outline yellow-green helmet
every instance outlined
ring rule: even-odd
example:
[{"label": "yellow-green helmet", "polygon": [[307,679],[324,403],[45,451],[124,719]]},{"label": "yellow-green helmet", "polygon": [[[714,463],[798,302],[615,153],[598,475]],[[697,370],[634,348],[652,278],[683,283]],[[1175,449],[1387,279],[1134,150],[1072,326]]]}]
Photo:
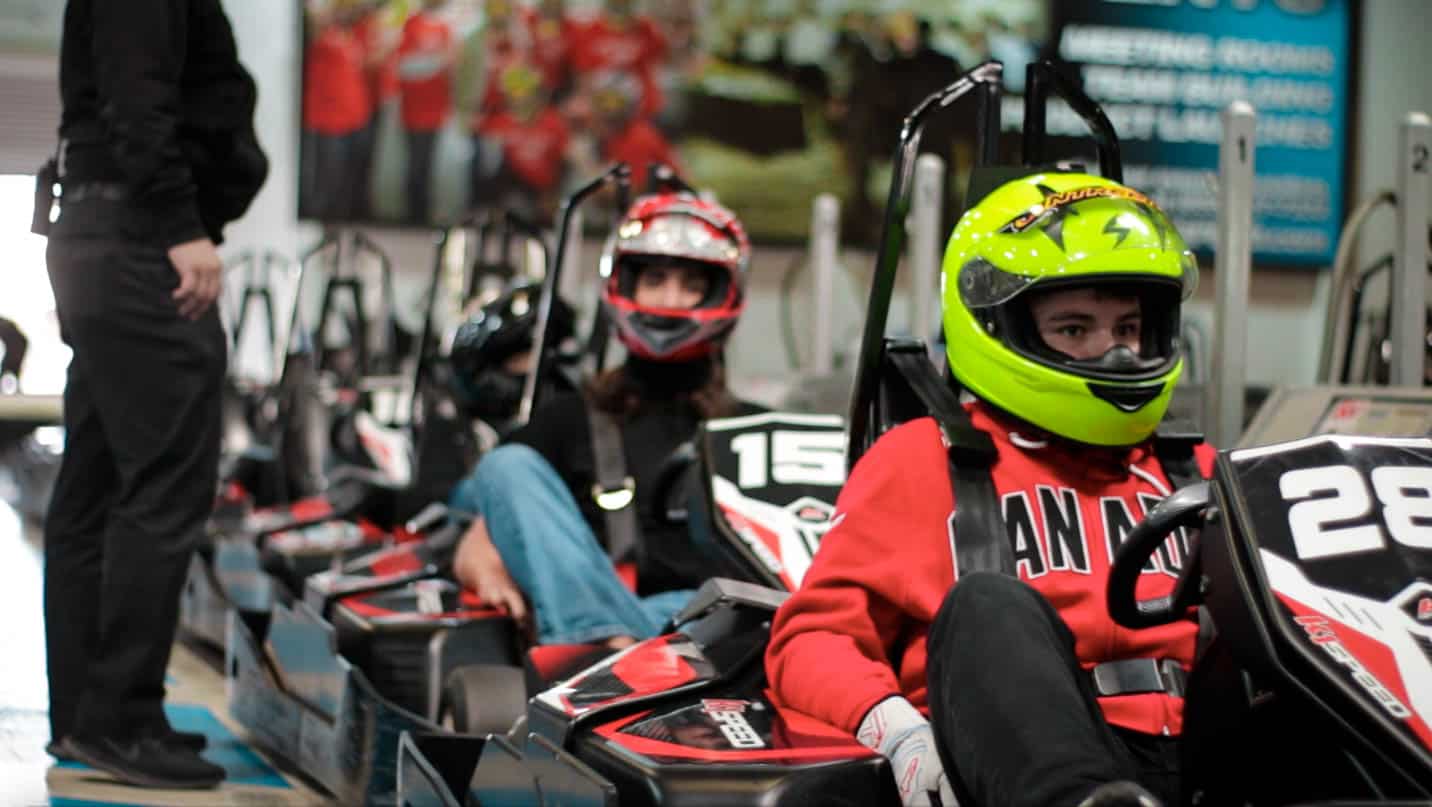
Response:
[{"label": "yellow-green helmet", "polygon": [[[1162,211],[1145,195],[1102,177],[1073,173],[1041,173],[1005,183],[965,212],[954,229],[945,252],[942,277],[943,321],[949,364],[957,380],[974,395],[1053,434],[1082,443],[1105,446],[1130,446],[1148,438],[1162,419],[1183,366],[1179,336],[1179,307],[1196,287],[1198,272],[1194,257]],[[1138,354],[1127,347],[1114,348],[1100,358],[1079,360],[1051,349],[1035,330],[1029,300],[1047,291],[1084,286],[1107,287],[1122,295],[1137,295],[1141,305],[1142,329]]]}]

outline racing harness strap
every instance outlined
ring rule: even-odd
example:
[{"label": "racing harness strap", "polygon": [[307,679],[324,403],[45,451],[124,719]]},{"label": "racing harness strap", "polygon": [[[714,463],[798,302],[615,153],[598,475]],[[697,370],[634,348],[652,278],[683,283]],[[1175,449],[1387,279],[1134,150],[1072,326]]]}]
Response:
[{"label": "racing harness strap", "polygon": [[951,482],[956,504],[954,518],[956,573],[961,576],[976,571],[991,571],[1016,577],[1013,554],[999,507],[999,501],[990,472],[998,451],[989,435],[975,427],[951,388],[936,375],[924,353],[889,351],[887,357],[936,421],[947,446]]},{"label": "racing harness strap", "polygon": [[594,464],[595,481],[590,492],[594,501],[604,514],[609,557],[616,564],[635,561],[640,544],[640,531],[635,500],[635,480],[628,472],[620,428],[610,414],[588,405],[586,409],[590,427]]},{"label": "racing harness strap", "polygon": [[[989,470],[998,455],[992,437],[975,427],[951,388],[932,372],[928,360],[921,354],[890,351],[886,355],[937,423],[948,449],[950,476],[956,505],[954,517],[955,561],[958,576],[981,570],[1017,576],[1008,535],[1000,510],[1000,502]],[[1139,658],[1100,663],[1087,672],[1098,697],[1163,692],[1182,698],[1187,674],[1177,661],[1170,659]],[[1194,447],[1203,437],[1182,424],[1173,423],[1161,429],[1155,439],[1155,454],[1174,489],[1202,480],[1194,454]],[[1200,626],[1200,647],[1205,632]]]}]

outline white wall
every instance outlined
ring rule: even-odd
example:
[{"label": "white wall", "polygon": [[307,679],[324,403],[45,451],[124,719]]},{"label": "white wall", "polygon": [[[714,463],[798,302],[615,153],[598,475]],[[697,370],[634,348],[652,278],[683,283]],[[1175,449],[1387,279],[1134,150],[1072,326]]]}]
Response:
[{"label": "white wall", "polygon": [[[230,250],[255,245],[271,246],[293,254],[317,240],[317,230],[295,223],[297,172],[297,117],[300,57],[296,0],[225,0],[239,40],[240,54],[260,84],[259,131],[272,163],[270,180],[247,217],[229,229]],[[1353,202],[1391,182],[1397,122],[1409,108],[1432,110],[1432,50],[1425,46],[1429,5],[1425,0],[1365,0],[1363,12],[1350,194]],[[1256,271],[1249,306],[1249,381],[1266,384],[1309,384],[1314,376],[1325,305],[1325,271]],[[784,271],[800,256],[800,249],[759,248],[752,272],[750,306],[731,343],[729,353],[734,376],[760,381],[789,374],[779,321],[779,292]],[[858,335],[874,259],[867,253],[846,251],[837,285],[837,342],[851,346]],[[416,301],[432,258],[430,234],[378,231],[373,237],[390,252],[408,280],[399,295],[403,302]],[[1206,269],[1199,293],[1188,309],[1188,317],[1209,324],[1214,276]],[[804,351],[809,322],[804,306],[809,280],[808,272],[796,283],[794,318]],[[1363,249],[1369,254],[1390,237],[1390,216],[1368,238]],[[901,291],[892,314],[892,328],[906,322],[908,297]],[[598,245],[589,242],[584,254],[594,256]]]}]

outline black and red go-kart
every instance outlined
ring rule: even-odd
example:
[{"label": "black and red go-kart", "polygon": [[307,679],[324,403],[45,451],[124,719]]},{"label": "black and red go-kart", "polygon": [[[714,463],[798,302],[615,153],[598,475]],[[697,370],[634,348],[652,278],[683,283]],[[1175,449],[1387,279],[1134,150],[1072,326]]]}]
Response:
[{"label": "black and red go-kart", "polygon": [[412,732],[403,737],[399,758],[398,799],[401,804],[668,804],[899,804],[887,763],[844,732],[774,706],[766,696],[763,657],[772,613],[805,572],[832,515],[834,497],[844,480],[844,432],[837,417],[770,414],[708,422],[698,438],[699,463],[705,483],[691,516],[693,527],[710,524],[714,541],[757,583],[720,578],[707,582],[666,633],[608,657],[531,698],[525,717],[509,734],[484,737]]},{"label": "black and red go-kart", "polygon": [[[1213,481],[1182,489],[1153,510],[1121,547],[1110,580],[1109,611],[1120,624],[1136,628],[1166,623],[1204,603],[1216,632],[1196,665],[1187,690],[1184,746],[1185,804],[1254,805],[1377,803],[1428,804],[1432,789],[1432,438],[1371,438],[1328,435],[1270,446],[1221,452]],[[1138,602],[1135,588],[1141,570],[1173,531],[1202,528],[1172,597]]]},{"label": "black and red go-kart", "polygon": [[[306,772],[346,803],[391,803],[395,796],[398,737],[405,731],[438,733],[439,691],[454,669],[516,669],[516,686],[465,693],[480,712],[513,714],[506,702],[515,697],[519,710],[527,697],[519,665],[525,660],[536,667],[572,655],[563,647],[534,648],[524,660],[510,619],[459,590],[449,579],[451,556],[463,526],[455,522],[424,539],[350,561],[339,571],[308,576],[300,602],[277,601],[262,619],[231,610],[226,665],[233,714],[263,746]],[[713,568],[784,589],[797,583],[829,521],[834,497],[844,479],[842,422],[833,416],[763,415],[710,422],[700,444],[695,502],[673,496],[673,508],[686,505],[692,526],[706,524],[714,555]],[[766,619],[774,590],[727,580],[722,591],[748,591]],[[741,662],[743,671],[760,667],[759,657]],[[851,751],[849,737],[833,740]],[[551,668],[541,667],[536,676],[551,676]],[[687,490],[672,484],[672,494]]]}]

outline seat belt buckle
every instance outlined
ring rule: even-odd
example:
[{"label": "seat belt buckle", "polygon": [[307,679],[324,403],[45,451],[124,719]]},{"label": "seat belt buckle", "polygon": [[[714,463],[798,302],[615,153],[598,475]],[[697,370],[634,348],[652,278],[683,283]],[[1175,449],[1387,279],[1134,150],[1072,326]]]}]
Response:
[{"label": "seat belt buckle", "polygon": [[1096,664],[1089,672],[1096,695],[1103,697],[1151,693],[1165,693],[1173,697],[1183,698],[1186,688],[1186,673],[1175,659],[1156,660],[1149,658],[1138,658]]},{"label": "seat belt buckle", "polygon": [[616,487],[606,487],[599,482],[592,485],[591,494],[598,507],[604,511],[612,512],[621,510],[629,506],[634,499],[635,491],[635,479],[629,475],[622,480],[621,486]]}]

